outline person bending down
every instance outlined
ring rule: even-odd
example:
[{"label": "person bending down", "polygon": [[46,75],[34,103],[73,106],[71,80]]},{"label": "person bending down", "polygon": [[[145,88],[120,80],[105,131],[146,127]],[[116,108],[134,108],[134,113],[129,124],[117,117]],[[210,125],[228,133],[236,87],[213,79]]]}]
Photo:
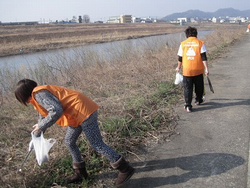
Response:
[{"label": "person bending down", "polygon": [[16,99],[21,103],[27,106],[28,103],[32,104],[39,113],[39,118],[38,123],[33,126],[33,132],[36,136],[40,136],[40,134],[55,123],[63,127],[67,127],[65,138],[65,143],[72,157],[73,163],[73,168],[75,172],[73,176],[67,178],[67,183],[73,183],[81,181],[88,178],[88,174],[85,167],[85,162],[76,143],[79,136],[83,131],[94,150],[103,155],[110,161],[110,165],[119,172],[115,185],[120,186],[124,184],[134,174],[135,170],[124,158],[124,157],[117,153],[109,146],[103,142],[98,123],[98,105],[88,97],[78,91],[54,85],[40,85],[39,87],[35,81],[28,79],[22,79],[17,84],[15,91]]}]

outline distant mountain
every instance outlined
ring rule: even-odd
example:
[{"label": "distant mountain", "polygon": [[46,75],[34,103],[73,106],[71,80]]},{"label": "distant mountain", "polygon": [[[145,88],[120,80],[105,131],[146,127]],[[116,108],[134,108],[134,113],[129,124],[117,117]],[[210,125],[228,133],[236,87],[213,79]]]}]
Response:
[{"label": "distant mountain", "polygon": [[244,17],[250,17],[250,9],[248,10],[242,11],[231,8],[226,8],[228,9],[220,9],[213,13],[213,16],[216,17],[227,17],[225,16],[235,17],[239,16]]},{"label": "distant mountain", "polygon": [[238,16],[245,17],[250,17],[250,9],[248,10],[242,11],[231,8],[226,8],[224,9],[220,9],[215,12],[205,12],[198,10],[189,10],[185,12],[180,13],[176,13],[163,17],[162,20],[168,21],[172,20],[176,20],[177,18],[181,18],[185,17],[190,18],[195,18],[197,17],[202,19],[206,18],[219,17],[227,17],[225,16],[234,17]]}]

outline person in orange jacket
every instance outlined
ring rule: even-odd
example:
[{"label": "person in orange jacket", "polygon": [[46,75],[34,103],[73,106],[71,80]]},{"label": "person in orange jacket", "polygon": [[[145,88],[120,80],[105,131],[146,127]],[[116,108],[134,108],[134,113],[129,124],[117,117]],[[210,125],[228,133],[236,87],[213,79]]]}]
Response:
[{"label": "person in orange jacket", "polygon": [[73,163],[73,168],[75,172],[73,176],[67,178],[67,183],[73,183],[81,181],[88,178],[88,174],[85,166],[85,162],[76,143],[79,136],[83,132],[93,148],[99,153],[105,156],[110,161],[110,165],[119,172],[116,182],[116,186],[121,186],[134,174],[135,170],[124,158],[109,146],[103,142],[98,123],[98,113],[97,115],[98,106],[96,103],[86,96],[78,91],[54,85],[44,85],[38,86],[35,81],[28,79],[22,79],[17,84],[15,91],[16,99],[21,103],[27,106],[28,103],[32,104],[39,113],[40,117],[37,124],[33,126],[33,133],[37,136],[55,123],[63,127],[67,127],[65,139],[65,143],[72,157]]},{"label": "person in orange jacket", "polygon": [[183,78],[184,96],[185,102],[184,109],[188,112],[192,112],[192,108],[193,88],[195,85],[195,105],[199,105],[204,102],[204,82],[203,75],[204,71],[207,77],[209,73],[207,63],[206,49],[203,41],[197,39],[198,32],[196,28],[192,27],[188,27],[185,32],[187,39],[182,41],[177,54],[178,56],[178,64],[176,68],[176,72],[180,72],[181,67],[183,67]]},{"label": "person in orange jacket", "polygon": [[249,24],[246,32],[249,32],[250,30],[250,24]]}]

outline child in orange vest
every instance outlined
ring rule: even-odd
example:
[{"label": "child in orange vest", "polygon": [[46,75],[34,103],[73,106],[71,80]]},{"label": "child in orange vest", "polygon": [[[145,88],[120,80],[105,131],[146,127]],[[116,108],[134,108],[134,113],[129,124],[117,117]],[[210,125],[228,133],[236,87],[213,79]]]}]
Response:
[{"label": "child in orange vest", "polygon": [[[195,86],[195,92],[196,96],[195,100],[195,104],[198,105],[204,102],[203,93],[204,95],[204,84],[203,75],[204,71],[207,77],[209,73],[207,64],[206,49],[203,41],[197,39],[197,35],[198,33],[196,28],[192,27],[188,27],[185,31],[185,32],[187,39],[184,41],[182,41],[178,51],[178,64],[176,70],[178,72],[180,72],[181,67],[183,67],[183,82],[185,103],[184,109],[188,112],[192,112],[192,106],[193,90],[193,86]],[[205,72],[204,70],[205,67]]]}]

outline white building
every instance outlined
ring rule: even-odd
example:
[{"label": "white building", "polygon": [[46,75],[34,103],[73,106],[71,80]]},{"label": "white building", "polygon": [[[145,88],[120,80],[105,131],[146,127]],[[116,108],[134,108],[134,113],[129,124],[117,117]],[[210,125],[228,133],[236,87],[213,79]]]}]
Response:
[{"label": "white building", "polygon": [[188,18],[177,18],[177,22],[180,23],[184,23],[188,22]]},{"label": "white building", "polygon": [[108,18],[110,19],[106,21],[108,22],[106,23],[120,23],[120,16],[113,16]]},{"label": "white building", "polygon": [[215,17],[214,17],[210,20],[214,23],[219,23],[220,19]]},{"label": "white building", "polygon": [[140,23],[141,22],[141,18],[136,17],[132,17],[132,23]]}]

